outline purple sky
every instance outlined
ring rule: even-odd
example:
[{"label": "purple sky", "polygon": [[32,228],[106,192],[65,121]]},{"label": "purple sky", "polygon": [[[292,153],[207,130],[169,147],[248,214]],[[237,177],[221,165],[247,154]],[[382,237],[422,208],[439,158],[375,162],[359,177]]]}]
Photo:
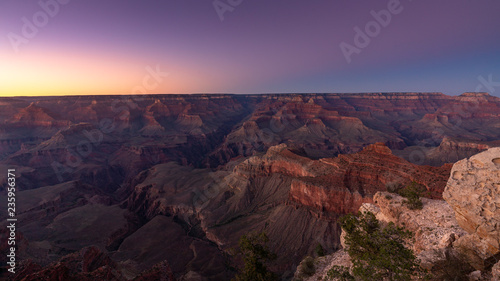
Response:
[{"label": "purple sky", "polygon": [[[347,0],[331,1],[309,0],[245,0],[224,13],[222,22],[212,1],[178,0],[149,1],[87,0],[73,0],[59,6],[57,13],[48,17],[48,23],[40,27],[34,36],[21,43],[17,41],[23,34],[23,16],[32,22],[33,16],[44,12],[38,1],[1,0],[0,8],[0,96],[20,95],[103,94],[128,94],[143,85],[144,77],[150,75],[146,68],[158,68],[169,73],[145,87],[146,93],[258,93],[281,92],[382,92],[437,91],[454,95],[469,91],[486,91],[500,97],[500,1],[430,0],[394,0],[361,1]],[[370,12],[385,10],[393,3],[400,13],[392,14],[390,22],[371,38],[369,44],[350,56],[351,62],[347,61],[340,47],[342,41],[355,47],[355,26],[363,29],[373,18]],[[237,3],[237,0],[220,0],[221,3]],[[494,83],[480,83],[491,79]],[[57,0],[40,0],[44,3]]]}]

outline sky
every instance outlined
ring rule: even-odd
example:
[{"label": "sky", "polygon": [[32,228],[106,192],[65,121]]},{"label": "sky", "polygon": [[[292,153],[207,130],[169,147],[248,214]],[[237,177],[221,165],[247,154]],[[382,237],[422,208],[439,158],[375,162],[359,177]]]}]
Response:
[{"label": "sky", "polygon": [[101,94],[154,94],[227,93],[244,94],[267,93],[344,93],[369,92],[441,92],[452,96],[471,91],[487,92],[500,97],[500,0],[376,0],[372,1],[350,0],[327,1],[323,0],[136,0],[1,0],[0,5],[0,96],[74,95]]}]

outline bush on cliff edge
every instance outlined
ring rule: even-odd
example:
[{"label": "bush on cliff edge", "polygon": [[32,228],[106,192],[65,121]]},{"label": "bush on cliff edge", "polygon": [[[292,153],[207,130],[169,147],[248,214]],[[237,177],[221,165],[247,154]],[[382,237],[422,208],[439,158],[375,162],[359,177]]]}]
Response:
[{"label": "bush on cliff edge", "polygon": [[340,222],[343,230],[346,234],[345,239],[346,247],[346,251],[351,258],[353,264],[352,271],[352,275],[344,268],[334,267],[328,273],[329,279],[338,278],[342,280],[411,280],[412,276],[423,276],[423,272],[412,250],[405,247],[405,241],[412,238],[412,233],[390,223],[383,228],[373,213],[369,212],[361,213],[356,216],[352,214],[341,217]]}]

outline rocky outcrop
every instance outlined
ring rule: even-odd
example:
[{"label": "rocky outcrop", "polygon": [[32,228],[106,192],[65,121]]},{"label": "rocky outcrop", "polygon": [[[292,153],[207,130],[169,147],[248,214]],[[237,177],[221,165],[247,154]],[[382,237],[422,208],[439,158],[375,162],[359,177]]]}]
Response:
[{"label": "rocky outcrop", "polygon": [[456,242],[456,247],[462,249],[462,252],[470,258],[477,269],[482,270],[487,267],[500,256],[500,148],[492,148],[485,152],[477,154],[470,158],[459,161],[453,167],[449,181],[443,194],[444,199],[451,205],[455,212],[458,221],[461,227],[465,229],[469,234]]},{"label": "rocky outcrop", "polygon": [[[432,280],[461,280],[470,280],[464,277],[475,270],[468,262],[464,260],[460,252],[455,248],[453,243],[457,240],[467,235],[466,231],[460,227],[455,217],[454,211],[445,201],[422,198],[423,206],[422,210],[410,210],[404,202],[406,199],[396,194],[385,192],[379,192],[373,197],[374,204],[368,203],[362,205],[359,211],[364,212],[368,211],[374,213],[379,221],[386,223],[392,222],[412,232],[414,235],[413,241],[408,244],[412,249],[420,262],[421,266],[434,276]],[[326,271],[334,265],[340,265],[345,266],[346,261],[343,259],[331,263],[328,268],[322,270],[320,276],[325,276]],[[479,272],[479,276],[486,276],[487,274]],[[318,279],[303,279],[312,281]],[[347,246],[342,242],[344,248]]]},{"label": "rocky outcrop", "polygon": [[408,245],[413,249],[423,268],[428,270],[436,280],[499,280],[500,256],[498,247],[500,222],[499,194],[500,178],[500,147],[491,149],[455,163],[452,170],[443,196],[446,201],[422,198],[423,206],[421,210],[410,210],[405,203],[406,199],[398,195],[386,192],[378,192],[373,198],[374,204],[366,203],[361,206],[360,211],[364,212],[368,211],[374,213],[379,220],[385,222],[392,222],[407,229],[414,233],[414,242]]},{"label": "rocky outcrop", "polygon": [[425,198],[421,198],[424,207],[420,210],[411,210],[403,203],[406,199],[396,194],[385,192],[378,192],[373,199],[375,205],[366,204],[360,208],[360,211],[371,211],[376,214],[378,219],[387,222],[393,222],[413,232],[415,236],[415,241],[412,246],[415,252],[418,253],[438,248],[445,248],[450,246],[450,243],[467,234],[464,230],[460,228],[452,208],[444,201]]},{"label": "rocky outcrop", "polygon": [[372,202],[372,197],[377,191],[386,190],[388,185],[397,183],[402,186],[406,185],[413,181],[423,184],[434,198],[440,198],[442,192],[451,167],[447,166],[439,167],[417,166],[393,155],[388,147],[381,143],[366,146],[360,153],[340,155],[336,158],[328,158],[320,159],[318,163],[306,165],[315,177],[298,178],[292,182],[290,194],[290,198],[305,205],[317,208],[321,208],[338,213],[343,214],[356,211],[363,203]]},{"label": "rocky outcrop", "polygon": [[406,199],[398,195],[386,192],[379,192],[374,197],[374,204],[364,204],[360,209],[361,212],[368,211],[374,213],[379,220],[386,223],[391,222],[408,230],[414,234],[414,239],[409,245],[412,249],[420,261],[420,265],[427,270],[433,275],[434,280],[454,280],[454,278],[467,275],[474,270],[467,262],[463,260],[460,254],[453,246],[453,242],[467,234],[467,232],[461,228],[455,218],[455,214],[453,210],[445,201],[422,198],[423,206],[422,210],[410,210],[405,203]]},{"label": "rocky outcrop", "polygon": [[427,154],[428,161],[432,164],[437,165],[444,162],[453,163],[481,152],[486,150],[490,148],[499,146],[500,142],[498,141],[479,141],[461,140],[458,138],[452,138],[448,136],[444,136],[442,140],[438,146],[429,150]]}]

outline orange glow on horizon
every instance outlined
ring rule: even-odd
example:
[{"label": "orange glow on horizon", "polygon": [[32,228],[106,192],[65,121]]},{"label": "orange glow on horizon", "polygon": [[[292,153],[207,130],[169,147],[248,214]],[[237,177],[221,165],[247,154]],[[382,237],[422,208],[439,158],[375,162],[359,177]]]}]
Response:
[{"label": "orange glow on horizon", "polygon": [[[133,90],[143,85],[146,76],[151,75],[146,68],[154,70],[158,67],[160,74],[169,73],[169,75],[156,80],[152,78],[146,79],[149,87],[142,87],[146,94],[161,94],[172,93],[187,94],[200,91],[200,87],[209,90],[214,88],[213,78],[197,76],[195,80],[192,71],[188,70],[188,66],[180,67],[181,62],[169,63],[159,63],[155,65],[139,59],[108,56],[104,57],[89,53],[44,51],[39,50],[14,54],[7,52],[0,52],[0,97],[29,96],[98,95],[142,94]],[[175,68],[175,72],[170,71]]]}]

